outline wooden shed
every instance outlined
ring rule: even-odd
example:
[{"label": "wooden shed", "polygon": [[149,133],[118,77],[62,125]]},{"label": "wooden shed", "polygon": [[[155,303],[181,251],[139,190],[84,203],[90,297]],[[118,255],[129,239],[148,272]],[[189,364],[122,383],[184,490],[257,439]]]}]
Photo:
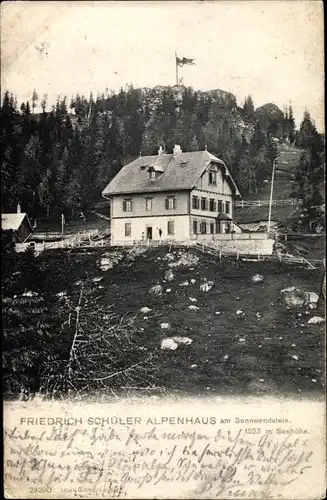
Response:
[{"label": "wooden shed", "polygon": [[1,216],[1,227],[2,231],[10,232],[12,236],[12,242],[16,243],[24,242],[30,235],[33,231],[32,226],[26,213],[2,213]]}]

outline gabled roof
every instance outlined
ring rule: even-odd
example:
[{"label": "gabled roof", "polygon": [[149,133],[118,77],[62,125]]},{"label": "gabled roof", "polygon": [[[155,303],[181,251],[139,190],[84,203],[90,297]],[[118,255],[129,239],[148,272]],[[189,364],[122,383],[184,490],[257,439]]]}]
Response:
[{"label": "gabled roof", "polygon": [[21,225],[25,217],[30,227],[31,231],[33,230],[30,222],[26,213],[4,213],[2,214],[1,215],[1,229],[7,231],[5,230],[10,230],[17,231]]},{"label": "gabled roof", "polygon": [[[222,169],[225,176],[226,181],[229,182],[234,194],[240,196],[239,191],[226,166],[223,161],[206,151],[200,151],[196,152],[186,152],[175,154],[164,154],[140,157],[123,167],[102,192],[102,196],[118,194],[128,194],[140,192],[151,192],[181,190],[192,190],[205,169],[212,162],[218,163]],[[158,166],[158,169],[164,173],[159,175],[155,181],[151,181],[146,167],[151,166]]]}]

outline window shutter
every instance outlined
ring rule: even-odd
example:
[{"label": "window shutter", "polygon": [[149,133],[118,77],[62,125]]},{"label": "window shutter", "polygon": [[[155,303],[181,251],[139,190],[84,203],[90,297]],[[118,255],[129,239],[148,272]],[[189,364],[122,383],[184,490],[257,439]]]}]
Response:
[{"label": "window shutter", "polygon": [[176,198],[173,198],[173,209],[176,209]]},{"label": "window shutter", "polygon": [[126,209],[126,202],[124,199],[123,204],[123,210],[125,213]]},{"label": "window shutter", "polygon": [[130,200],[130,211],[134,210],[132,208],[132,200]]},{"label": "window shutter", "polygon": [[167,197],[165,200],[165,207],[168,211],[169,207],[169,200]]}]

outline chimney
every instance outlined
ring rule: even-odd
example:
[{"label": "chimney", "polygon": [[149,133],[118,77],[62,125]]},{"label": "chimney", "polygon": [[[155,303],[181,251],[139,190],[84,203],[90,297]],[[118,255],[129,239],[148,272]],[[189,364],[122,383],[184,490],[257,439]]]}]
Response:
[{"label": "chimney", "polygon": [[158,155],[164,154],[163,153],[164,151],[161,145],[160,146],[158,151]]},{"label": "chimney", "polygon": [[21,206],[19,202],[17,205],[17,213],[21,213]]},{"label": "chimney", "polygon": [[173,150],[173,154],[175,155],[179,155],[178,154],[182,153],[182,150],[180,145],[176,145],[176,143]]}]

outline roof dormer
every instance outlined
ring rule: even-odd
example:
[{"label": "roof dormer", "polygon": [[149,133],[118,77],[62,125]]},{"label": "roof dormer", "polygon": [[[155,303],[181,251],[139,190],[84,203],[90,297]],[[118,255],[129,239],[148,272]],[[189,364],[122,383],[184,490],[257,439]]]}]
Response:
[{"label": "roof dormer", "polygon": [[155,181],[164,171],[165,170],[161,167],[157,165],[150,165],[148,168],[149,178],[151,181]]}]

